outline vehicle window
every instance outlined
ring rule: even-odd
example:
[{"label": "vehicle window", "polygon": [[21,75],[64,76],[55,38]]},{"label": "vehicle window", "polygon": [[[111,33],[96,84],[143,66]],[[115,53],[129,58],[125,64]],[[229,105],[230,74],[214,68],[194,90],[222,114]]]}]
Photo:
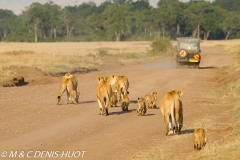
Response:
[{"label": "vehicle window", "polygon": [[195,43],[192,43],[188,42],[190,43],[183,42],[185,43],[180,43],[180,46],[178,47],[191,51],[199,51],[199,47],[200,49],[199,44]]}]

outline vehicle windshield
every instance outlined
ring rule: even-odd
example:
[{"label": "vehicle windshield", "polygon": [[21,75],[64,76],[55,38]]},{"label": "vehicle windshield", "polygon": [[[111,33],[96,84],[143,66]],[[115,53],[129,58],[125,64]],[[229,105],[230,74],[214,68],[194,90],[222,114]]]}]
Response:
[{"label": "vehicle windshield", "polygon": [[189,42],[180,42],[180,43],[179,47],[185,49],[189,51],[199,51],[200,48],[199,43]]}]

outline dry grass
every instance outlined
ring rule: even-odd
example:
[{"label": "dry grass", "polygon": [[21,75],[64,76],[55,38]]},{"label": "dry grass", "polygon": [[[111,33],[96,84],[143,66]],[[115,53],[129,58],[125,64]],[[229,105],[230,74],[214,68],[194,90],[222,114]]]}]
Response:
[{"label": "dry grass", "polygon": [[[72,42],[42,43],[0,43],[0,67],[2,70],[0,73],[0,78],[10,77],[15,73],[6,69],[6,68],[13,65],[22,66],[26,66],[40,69],[47,72],[58,72],[65,71],[72,68],[78,67],[97,68],[105,63],[100,58],[105,55],[110,55],[117,56],[117,59],[122,63],[145,63],[160,57],[152,57],[148,56],[149,51],[151,48],[150,46],[151,42],[147,41],[140,41],[136,42]],[[200,44],[204,47],[209,46],[227,46],[233,49],[233,54],[235,51],[235,47],[231,47],[234,45],[240,44],[240,40],[230,40],[226,41],[204,41]],[[174,47],[176,45],[176,41],[171,41]]]},{"label": "dry grass", "polygon": [[119,54],[128,52],[129,53],[138,53],[147,52],[150,47],[150,42],[142,41],[144,42],[138,41],[140,42],[69,42],[43,43],[0,43],[0,53],[15,51],[26,50],[31,51],[35,53],[44,54],[71,55],[77,55],[84,56],[90,54],[94,54],[98,53],[99,50],[108,50],[110,55],[111,54]]},{"label": "dry grass", "polygon": [[0,43],[0,67],[4,70],[0,72],[0,77],[7,77],[12,75],[12,73],[3,69],[6,68],[13,65],[22,66],[26,66],[34,68],[38,68],[44,71],[65,71],[70,68],[79,67],[85,67],[89,68],[96,67],[103,64],[100,57],[104,55],[101,54],[122,55],[126,56],[119,56],[119,59],[124,63],[132,62],[131,58],[132,59],[137,59],[137,54],[146,54],[148,51],[150,42],[81,42],[75,43]]}]

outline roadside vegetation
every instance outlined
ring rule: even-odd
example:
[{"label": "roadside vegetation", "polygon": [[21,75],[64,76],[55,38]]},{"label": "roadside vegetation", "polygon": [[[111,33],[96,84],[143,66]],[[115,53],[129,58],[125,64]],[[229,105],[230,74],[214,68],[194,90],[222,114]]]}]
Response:
[{"label": "roadside vegetation", "polygon": [[[220,109],[226,109],[227,104],[228,108],[222,112],[229,112],[229,119],[233,119],[233,122],[227,128],[223,128],[217,129],[211,123],[212,119],[201,119],[200,118],[198,122],[194,122],[193,126],[199,127],[200,126],[210,129],[208,134],[212,134],[209,132],[226,132],[225,136],[216,141],[209,140],[204,150],[193,152],[188,153],[184,154],[184,157],[179,155],[177,157],[171,150],[171,148],[176,146],[181,147],[176,144],[173,146],[170,144],[165,144],[164,147],[158,146],[142,152],[133,158],[136,159],[142,160],[153,159],[168,159],[168,157],[172,157],[178,159],[198,160],[225,159],[238,160],[240,156],[240,101],[240,45],[233,45],[229,46],[221,45],[222,48],[229,54],[236,54],[238,59],[237,63],[230,66],[223,67],[219,69],[219,73],[222,75],[221,78],[220,86],[204,95],[206,98],[218,100],[221,104],[213,104],[209,105],[211,110],[212,107],[216,107]],[[180,139],[184,139],[187,141],[192,141],[188,139],[193,137],[186,134],[182,135],[173,137],[170,138]]]},{"label": "roadside vegetation", "polygon": [[174,52],[173,48],[172,43],[170,40],[170,38],[158,38],[160,39],[153,40],[150,46],[151,46],[151,48],[150,52],[149,52],[151,56],[161,56],[161,57],[165,56],[169,56],[173,57],[175,52]]}]

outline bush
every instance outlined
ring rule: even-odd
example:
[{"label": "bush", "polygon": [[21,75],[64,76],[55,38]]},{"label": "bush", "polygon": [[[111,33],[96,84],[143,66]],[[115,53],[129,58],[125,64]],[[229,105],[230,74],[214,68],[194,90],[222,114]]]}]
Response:
[{"label": "bush", "polygon": [[151,48],[152,48],[150,51],[150,55],[153,56],[172,56],[174,52],[173,51],[173,47],[171,42],[169,38],[162,38],[154,40],[151,44]]},{"label": "bush", "polygon": [[98,52],[98,56],[102,57],[106,55],[109,55],[107,50],[101,49],[99,49]]}]

